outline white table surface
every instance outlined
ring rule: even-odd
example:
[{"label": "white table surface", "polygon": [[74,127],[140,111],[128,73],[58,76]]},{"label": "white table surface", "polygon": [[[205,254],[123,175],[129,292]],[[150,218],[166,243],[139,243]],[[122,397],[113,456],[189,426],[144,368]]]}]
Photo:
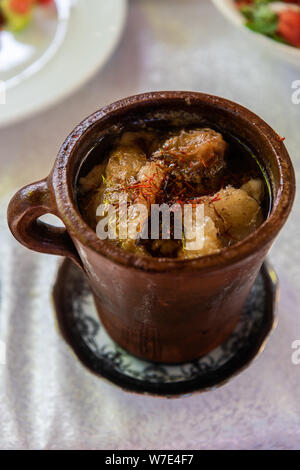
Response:
[{"label": "white table surface", "polygon": [[0,315],[0,340],[6,343],[7,355],[6,365],[0,365],[0,448],[45,449],[187,449],[300,448],[300,365],[292,365],[292,342],[300,337],[300,201],[297,197],[292,215],[271,251],[270,258],[280,278],[281,292],[279,307],[279,324],[262,355],[247,370],[220,389],[185,399],[163,400],[126,394],[90,374],[75,359],[56,331],[49,297],[58,259],[26,250],[11,237],[6,226],[5,209],[9,196],[22,185],[44,177],[49,173],[60,145],[73,127],[87,115],[104,105],[126,96],[144,91],[173,89],[202,91],[226,97],[247,106],[267,121],[280,135],[284,136],[298,176],[300,169],[300,105],[292,104],[292,82],[300,77],[300,69],[281,62],[256,45],[248,35],[234,29],[214,8],[209,0],[130,0],[127,26],[120,44],[110,61],[94,78],[75,95],[50,110],[19,124],[0,130],[0,196],[1,200],[0,257],[2,296]]}]

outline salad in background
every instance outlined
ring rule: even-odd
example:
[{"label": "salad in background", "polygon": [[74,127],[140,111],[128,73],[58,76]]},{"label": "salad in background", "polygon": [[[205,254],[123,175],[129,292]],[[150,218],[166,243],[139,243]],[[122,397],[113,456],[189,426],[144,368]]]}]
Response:
[{"label": "salad in background", "polygon": [[33,17],[33,13],[35,8],[39,6],[47,7],[50,5],[54,4],[54,0],[0,0],[0,32],[2,28],[3,29],[8,30],[12,32],[17,32],[22,30],[26,28],[30,23]]},{"label": "salad in background", "polygon": [[280,2],[273,0],[235,0],[237,7],[246,19],[246,26],[253,31],[259,33],[263,34],[279,42],[300,48],[300,0],[285,0]]}]

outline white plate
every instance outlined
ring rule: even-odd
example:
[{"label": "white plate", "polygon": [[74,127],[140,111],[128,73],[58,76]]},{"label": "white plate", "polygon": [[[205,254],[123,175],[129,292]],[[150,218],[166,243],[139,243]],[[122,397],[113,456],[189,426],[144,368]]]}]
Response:
[{"label": "white plate", "polygon": [[[300,66],[300,49],[295,47],[279,43],[272,39],[268,37],[258,33],[256,33],[245,27],[245,19],[241,13],[237,9],[234,0],[212,0],[215,5],[231,23],[249,33],[253,38],[258,40],[261,44],[266,46],[269,50],[275,53],[283,59],[295,65]],[[284,6],[285,8],[290,7],[290,5],[286,4]]]},{"label": "white plate", "polygon": [[127,2],[123,0],[56,0],[56,7],[38,9],[33,22],[24,32],[13,35],[7,32],[1,32],[0,67],[0,127],[10,124],[47,108],[69,95],[77,89],[93,75],[106,61],[114,49],[120,37],[125,22]]}]

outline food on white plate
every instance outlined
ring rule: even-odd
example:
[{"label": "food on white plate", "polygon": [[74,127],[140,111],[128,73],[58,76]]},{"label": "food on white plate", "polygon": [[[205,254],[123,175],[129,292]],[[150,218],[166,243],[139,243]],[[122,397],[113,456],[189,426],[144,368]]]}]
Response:
[{"label": "food on white plate", "polygon": [[272,0],[235,0],[236,5],[245,18],[247,27],[253,31],[267,36],[279,42],[300,48],[300,0],[284,0],[280,2]]},{"label": "food on white plate", "polygon": [[47,7],[54,3],[54,0],[0,0],[0,32],[3,28],[12,32],[18,32],[24,30],[30,23],[32,19],[33,15],[34,8],[39,7],[37,6]]}]

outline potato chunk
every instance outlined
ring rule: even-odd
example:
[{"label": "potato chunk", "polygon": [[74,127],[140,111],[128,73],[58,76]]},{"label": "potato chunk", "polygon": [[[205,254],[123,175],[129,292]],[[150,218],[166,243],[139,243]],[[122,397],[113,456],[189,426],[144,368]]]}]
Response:
[{"label": "potato chunk", "polygon": [[262,201],[264,197],[264,185],[262,180],[258,178],[252,178],[252,179],[248,181],[248,182],[241,186],[241,189],[247,192],[248,195],[252,197],[260,204]]},{"label": "potato chunk", "polygon": [[[234,241],[240,241],[252,233],[263,221],[263,216],[261,208],[257,201],[252,197],[243,189],[236,189],[228,185],[226,188],[221,190],[215,198],[217,198],[212,204],[214,211],[213,219],[219,231],[221,236],[227,236]],[[209,211],[212,214],[210,207]]]},{"label": "potato chunk", "polygon": [[[185,247],[180,253],[180,257],[187,258],[192,258],[215,253],[220,249],[236,242],[242,240],[256,230],[263,221],[263,216],[261,208],[255,198],[251,196],[243,189],[238,189],[229,186],[210,197],[206,196],[198,199],[197,204],[204,204],[204,240],[199,249],[189,251],[189,243],[185,243]],[[260,185],[260,180],[251,179],[244,187],[250,192],[258,198],[262,199],[263,195],[263,191]],[[193,222],[195,225],[195,210],[193,213]],[[197,229],[203,229],[203,226]]]},{"label": "potato chunk", "polygon": [[[191,259],[206,255],[213,254],[217,252],[222,248],[222,244],[219,236],[217,228],[213,221],[209,216],[205,216],[204,218],[200,218],[198,225],[193,216],[193,222],[195,230],[201,230],[203,236],[199,237],[199,241],[196,244],[194,240],[187,240],[186,238],[189,238],[190,232],[190,227],[185,227],[185,239],[184,246],[180,251],[178,257],[186,259]],[[199,227],[199,222],[203,226]]]},{"label": "potato chunk", "polygon": [[106,168],[105,174],[105,178],[108,186],[114,185],[118,183],[121,184],[133,177],[135,177],[141,168],[142,166],[146,164],[146,155],[138,147],[134,146],[120,146],[115,149],[111,154]]},{"label": "potato chunk", "polygon": [[123,193],[126,186],[135,181],[135,178],[140,169],[146,164],[146,155],[136,144],[129,146],[119,146],[114,149],[111,154],[105,170],[103,164],[95,166],[87,176],[80,179],[80,188],[81,193],[89,193],[85,198],[85,205],[83,208],[88,223],[95,229],[99,217],[96,216],[97,207],[101,204],[117,204],[120,196]]}]

